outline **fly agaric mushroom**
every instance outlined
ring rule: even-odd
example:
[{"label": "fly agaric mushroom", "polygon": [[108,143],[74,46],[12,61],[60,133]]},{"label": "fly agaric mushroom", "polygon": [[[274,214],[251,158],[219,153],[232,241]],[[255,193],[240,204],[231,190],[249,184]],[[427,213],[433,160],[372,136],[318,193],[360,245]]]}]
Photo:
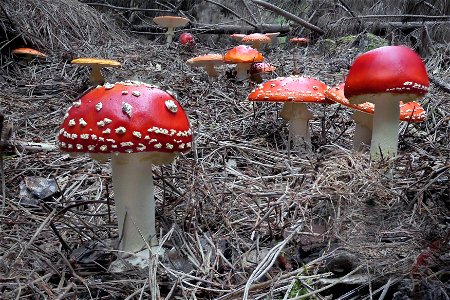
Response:
[{"label": "fly agaric mushroom", "polygon": [[295,136],[297,141],[302,138],[304,143],[309,146],[311,142],[310,132],[308,124],[313,115],[307,108],[306,103],[331,103],[331,101],[325,99],[325,92],[328,88],[326,84],[314,78],[298,76],[290,76],[288,77],[281,77],[267,81],[256,88],[249,94],[248,99],[252,101],[283,102],[284,104],[281,115],[284,119],[289,121],[289,130],[290,136]]},{"label": "fly agaric mushroom", "polygon": [[102,74],[101,68],[106,67],[120,67],[121,63],[117,61],[108,59],[92,58],[78,58],[72,60],[70,64],[75,64],[80,65],[87,66],[91,67],[90,80],[90,84],[95,86],[96,85],[101,85],[105,83],[105,79]]},{"label": "fly agaric mushroom", "polygon": [[62,151],[78,153],[89,153],[93,157],[111,157],[112,176],[120,239],[119,249],[126,252],[137,252],[144,249],[148,243],[154,250],[158,244],[155,227],[155,207],[152,166],[169,163],[181,152],[186,152],[191,148],[192,134],[188,118],[177,100],[169,93],[147,83],[126,81],[95,87],[76,100],[66,114],[58,135],[59,146]]},{"label": "fly agaric mushroom", "polygon": [[[295,37],[290,39],[290,42],[295,45],[295,49],[296,48],[299,46],[307,46],[309,43],[309,39],[305,38]],[[294,75],[298,74],[296,64],[296,59],[295,54],[296,50],[294,49],[292,52],[293,66],[293,70],[292,74]]]},{"label": "fly agaric mushroom", "polygon": [[230,64],[236,64],[235,70],[236,72],[236,79],[239,81],[245,80],[248,76],[249,71],[252,63],[262,62],[264,59],[261,53],[249,46],[244,45],[240,45],[233,48],[226,53],[224,57],[224,62]]},{"label": "fly agaric mushroom", "polygon": [[228,35],[239,43],[241,43],[243,38],[248,35],[245,34],[240,34],[236,33],[234,34]]},{"label": "fly agaric mushroom", "polygon": [[48,56],[41,52],[31,48],[17,48],[13,50],[12,49],[12,54],[22,57],[23,62],[26,63],[30,62],[32,59],[37,58],[41,58],[43,59],[47,57]]},{"label": "fly agaric mushroom", "polygon": [[179,39],[181,44],[188,46],[194,46],[195,44],[194,36],[190,33],[184,32],[180,35]]},{"label": "fly agaric mushroom", "polygon": [[[353,141],[353,149],[357,151],[364,149],[365,145],[370,145],[372,137],[373,123],[373,116],[375,109],[374,103],[367,102],[360,104],[351,104],[344,95],[344,83],[343,83],[335,87],[330,88],[325,92],[326,98],[333,101],[353,109],[354,110],[353,119],[356,125]],[[426,118],[426,113],[420,104],[415,101],[404,103],[400,100],[400,121],[417,122],[423,122]]]},{"label": "fly agaric mushroom", "polygon": [[192,58],[187,61],[187,64],[194,66],[201,67],[203,67],[208,74],[208,76],[212,78],[216,78],[218,77],[218,73],[216,69],[215,68],[216,65],[219,65],[224,64],[224,56],[219,54],[205,54],[207,55],[203,55],[196,57]]},{"label": "fly agaric mushroom", "polygon": [[253,63],[251,66],[249,71],[251,80],[254,82],[258,83],[262,83],[262,79],[261,74],[273,72],[276,70],[276,67],[266,62],[262,62],[258,63]]},{"label": "fly agaric mushroom", "polygon": [[375,105],[375,111],[373,119],[373,129],[370,154],[373,159],[396,156],[398,144],[398,129],[400,110],[399,101],[408,102],[417,100],[428,92],[429,80],[425,66],[419,55],[411,49],[405,46],[386,46],[369,51],[358,56],[351,67],[345,82],[344,94],[351,104],[360,104],[368,101]]},{"label": "fly agaric mushroom", "polygon": [[266,44],[271,43],[271,38],[264,34],[258,33],[252,33],[254,34],[250,34],[242,38],[242,43],[249,44],[251,44],[253,48],[258,50],[260,49],[262,44]]},{"label": "fly agaric mushroom", "polygon": [[166,43],[169,44],[171,43],[174,35],[174,28],[179,27],[183,27],[187,24],[189,23],[189,19],[183,17],[173,16],[159,16],[159,17],[152,18],[154,22],[161,27],[166,28],[167,28],[167,31],[165,32],[166,36]]}]

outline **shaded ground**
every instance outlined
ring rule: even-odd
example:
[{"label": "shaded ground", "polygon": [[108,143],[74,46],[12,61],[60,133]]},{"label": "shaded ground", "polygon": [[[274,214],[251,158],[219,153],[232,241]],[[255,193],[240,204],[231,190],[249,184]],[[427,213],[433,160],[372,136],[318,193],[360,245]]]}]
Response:
[{"label": "shaded ground", "polygon": [[[250,299],[297,299],[310,293],[321,299],[331,292],[335,297],[347,293],[342,299],[379,297],[384,287],[396,299],[446,299],[450,293],[449,276],[449,127],[450,95],[432,83],[430,92],[422,101],[429,116],[424,124],[401,124],[399,157],[394,160],[378,163],[370,162],[366,154],[355,154],[349,151],[354,126],[349,111],[336,105],[311,107],[315,115],[311,123],[314,151],[307,155],[287,157],[287,126],[278,115],[280,107],[275,104],[252,104],[245,100],[251,89],[248,84],[236,84],[224,74],[231,66],[221,67],[219,81],[210,83],[202,70],[189,67],[184,62],[195,55],[213,52],[224,53],[233,43],[212,46],[200,43],[194,50],[182,47],[176,43],[167,48],[160,37],[154,41],[134,38],[125,38],[101,49],[97,54],[121,60],[123,68],[107,70],[105,74],[109,81],[132,79],[155,84],[175,92],[189,116],[195,132],[195,151],[182,155],[171,165],[154,168],[158,225],[165,240],[166,256],[159,261],[152,261],[160,296],[173,299],[239,299],[248,293]],[[149,298],[155,279],[148,270],[135,269],[119,274],[106,271],[116,252],[117,234],[109,164],[101,164],[85,156],[73,157],[55,150],[47,152],[9,152],[3,157],[6,186],[5,206],[0,217],[0,290],[2,299],[120,299]],[[7,122],[14,125],[13,141],[31,141],[53,144],[62,118],[72,99],[86,88],[88,70],[68,64],[62,51],[50,52],[46,61],[23,65],[3,54],[0,78],[0,105]],[[316,77],[331,85],[341,82],[358,50],[342,44],[331,50],[318,43],[305,50],[297,50],[297,64],[305,75]],[[58,192],[32,206],[26,205],[18,190],[22,181],[33,176],[57,180]],[[272,77],[290,75],[293,68],[291,47],[283,46],[264,51],[265,58],[279,68]],[[426,60],[429,73],[445,80],[450,74],[449,62],[442,59],[442,52]],[[391,167],[393,176],[387,176]]]}]

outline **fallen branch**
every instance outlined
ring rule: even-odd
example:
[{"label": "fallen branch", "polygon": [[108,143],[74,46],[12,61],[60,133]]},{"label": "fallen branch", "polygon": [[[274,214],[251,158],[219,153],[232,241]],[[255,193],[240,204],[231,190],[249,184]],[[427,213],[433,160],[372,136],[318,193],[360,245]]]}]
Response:
[{"label": "fallen branch", "polygon": [[257,24],[251,22],[247,20],[235,12],[231,9],[227,7],[220,3],[216,2],[212,0],[207,0],[205,1],[216,5],[226,10],[246,23],[256,28],[258,27]]},{"label": "fallen branch", "polygon": [[390,29],[393,27],[403,30],[410,29],[414,29],[423,27],[425,25],[429,26],[445,24],[450,24],[450,21],[437,21],[429,22],[425,21],[423,22],[410,22],[406,23],[400,22],[365,22],[363,23],[365,27],[373,27],[373,29],[383,30]]},{"label": "fallen branch", "polygon": [[272,11],[273,12],[283,16],[288,19],[311,30],[312,31],[319,33],[321,35],[325,34],[325,31],[318,27],[294,15],[274,5],[264,1],[258,0],[251,0],[252,2],[265,8]]},{"label": "fallen branch", "polygon": [[368,15],[360,16],[352,15],[352,17],[345,19],[370,19],[374,18],[385,19],[387,18],[402,19],[406,18],[411,19],[411,18],[418,19],[435,21],[438,20],[450,20],[450,16],[438,16],[418,15],[402,14],[400,15]]},{"label": "fallen branch", "polygon": [[[199,34],[219,34],[248,33],[260,32],[269,33],[274,32],[287,33],[290,31],[290,27],[288,25],[272,24],[261,24],[256,28],[251,26],[233,25],[200,24],[196,23],[189,29]],[[162,29],[156,26],[150,25],[135,25],[130,27],[134,33],[153,34],[157,33],[158,34],[163,33]]]}]

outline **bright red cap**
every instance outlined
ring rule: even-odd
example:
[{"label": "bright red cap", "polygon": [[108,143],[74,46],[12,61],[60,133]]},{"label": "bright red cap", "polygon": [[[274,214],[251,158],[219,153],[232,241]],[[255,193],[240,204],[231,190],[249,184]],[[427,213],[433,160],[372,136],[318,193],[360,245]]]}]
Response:
[{"label": "bright red cap", "polygon": [[405,46],[386,46],[369,51],[358,56],[351,67],[345,82],[345,95],[351,102],[353,97],[361,95],[380,93],[384,93],[405,94],[405,100],[409,101],[427,93],[429,85],[429,79],[423,62],[419,55],[411,49]]},{"label": "bright red cap", "polygon": [[261,62],[259,63],[253,63],[250,68],[250,74],[267,73],[272,72],[276,70],[276,67],[266,62]]},{"label": "bright red cap", "polygon": [[[370,114],[374,114],[375,109],[375,105],[370,102],[365,102],[361,104],[351,104],[348,99],[344,95],[344,83],[339,85],[328,89],[325,93],[326,98],[343,105],[351,108],[357,110]],[[402,121],[419,122],[423,122],[426,118],[426,112],[420,104],[415,101],[404,103],[400,100],[400,115],[399,119]]]},{"label": "bright red cap", "polygon": [[190,33],[184,32],[180,35],[179,39],[181,44],[186,45],[195,45],[195,43],[194,36]]},{"label": "bright red cap", "polygon": [[267,81],[257,87],[249,94],[248,99],[251,101],[288,102],[304,102],[327,103],[333,103],[330,101],[325,99],[325,94],[324,94],[328,87],[326,84],[314,78],[293,75],[288,77],[282,77]]},{"label": "bright red cap", "polygon": [[226,53],[224,57],[224,62],[231,64],[242,63],[249,63],[262,62],[264,59],[261,53],[259,52],[255,49],[249,46],[244,45],[240,45],[233,48],[227,52]]},{"label": "bright red cap", "polygon": [[128,81],[98,86],[88,91],[76,100],[68,111],[60,128],[58,139],[60,148],[64,151],[71,152],[107,153],[162,152],[168,153],[179,152],[186,152],[191,148],[192,134],[187,116],[177,100],[169,93],[149,84]]}]

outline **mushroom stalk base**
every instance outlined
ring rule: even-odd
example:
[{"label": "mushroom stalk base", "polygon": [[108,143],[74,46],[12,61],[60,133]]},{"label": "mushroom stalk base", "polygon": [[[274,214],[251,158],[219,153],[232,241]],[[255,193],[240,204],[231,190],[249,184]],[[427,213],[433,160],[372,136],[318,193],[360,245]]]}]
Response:
[{"label": "mushroom stalk base", "polygon": [[154,190],[152,174],[152,161],[148,159],[148,153],[138,153],[124,154],[120,153],[118,154],[112,154],[112,172],[114,196],[116,207],[120,239],[119,249],[123,251],[135,253],[147,247],[147,243],[152,250],[157,248],[158,243],[155,226],[155,211]]},{"label": "mushroom stalk base", "polygon": [[174,29],[173,27],[169,27],[165,33],[166,37],[166,44],[171,44],[173,39],[174,33]]},{"label": "mushroom stalk base", "polygon": [[249,72],[251,65],[251,63],[238,63],[235,68],[236,74],[236,79],[237,81],[241,81],[246,80],[249,76],[248,72]]},{"label": "mushroom stalk base", "polygon": [[101,85],[105,83],[104,81],[105,81],[103,76],[101,72],[101,67],[99,66],[91,66],[90,80],[90,84],[93,86]]},{"label": "mushroom stalk base", "polygon": [[368,94],[356,96],[349,102],[359,104],[366,101],[374,103],[375,107],[375,111],[373,117],[373,127],[370,152],[371,159],[376,160],[389,157],[394,157],[397,155],[400,109],[399,102],[415,100],[414,98],[408,98],[403,94],[384,93],[382,94]]},{"label": "mushroom stalk base", "polygon": [[358,111],[355,110],[353,114],[353,119],[356,125],[353,140],[353,151],[362,151],[366,149],[370,145],[372,137],[372,133],[373,115],[369,114]]},{"label": "mushroom stalk base", "polygon": [[284,119],[289,121],[289,144],[292,138],[295,150],[305,149],[309,151],[311,147],[311,139],[309,127],[309,120],[313,117],[312,113],[308,110],[307,105],[303,103],[297,103],[289,102],[284,104],[283,108],[280,114]]}]

